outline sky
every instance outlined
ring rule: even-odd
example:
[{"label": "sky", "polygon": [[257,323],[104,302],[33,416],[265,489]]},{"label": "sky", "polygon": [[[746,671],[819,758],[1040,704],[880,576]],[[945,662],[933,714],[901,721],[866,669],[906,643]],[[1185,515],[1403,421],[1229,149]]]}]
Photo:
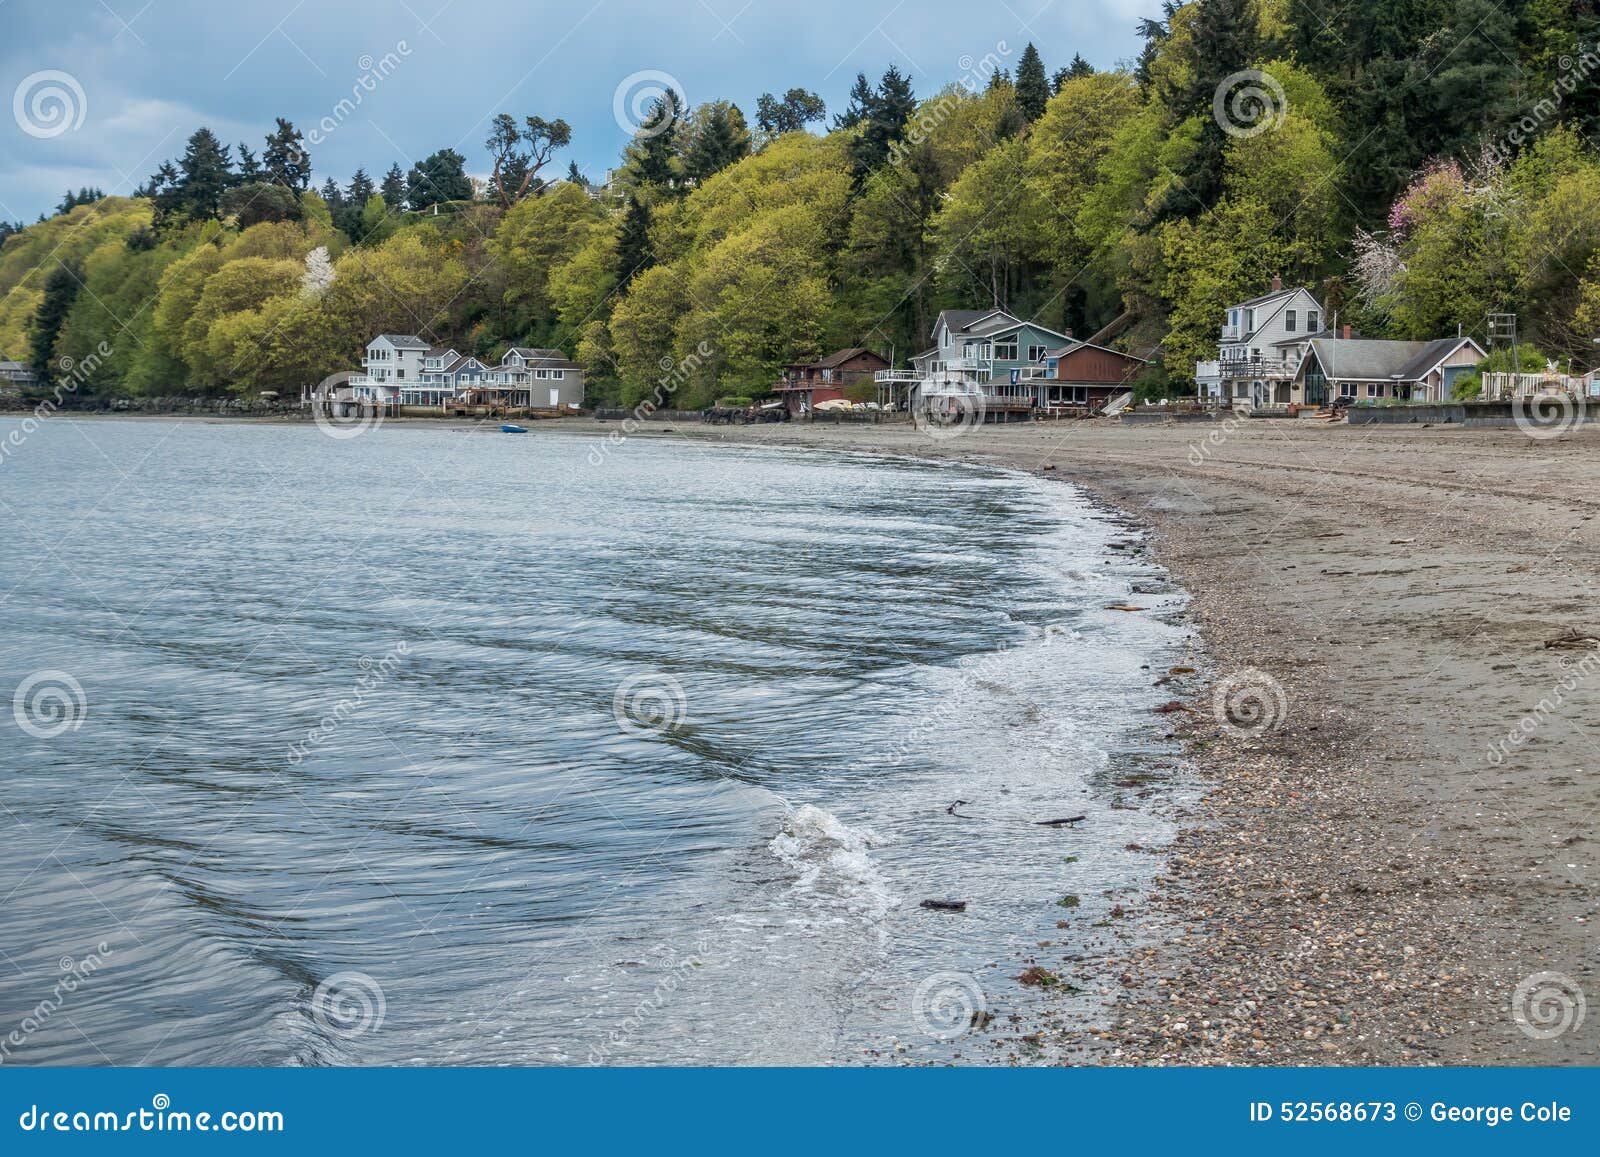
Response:
[{"label": "sky", "polygon": [[593,181],[614,165],[648,99],[670,83],[693,105],[712,99],[733,99],[753,122],[757,95],[800,86],[816,91],[836,112],[859,70],[875,80],[891,62],[909,75],[920,98],[989,65],[1013,68],[1026,42],[1035,42],[1051,72],[1079,53],[1100,69],[1136,55],[1138,19],[1158,14],[1161,0],[731,0],[543,0],[0,0],[0,98],[11,97],[11,116],[0,115],[0,217],[27,222],[54,208],[66,189],[89,185],[125,196],[182,147],[200,124],[255,151],[279,115],[309,134],[315,185],[331,174],[343,185],[359,165],[376,178],[395,161],[404,169],[439,148],[456,148],[477,176],[489,169],[483,144],[493,114],[560,116],[573,127],[573,143],[552,165],[561,176],[572,158]]}]

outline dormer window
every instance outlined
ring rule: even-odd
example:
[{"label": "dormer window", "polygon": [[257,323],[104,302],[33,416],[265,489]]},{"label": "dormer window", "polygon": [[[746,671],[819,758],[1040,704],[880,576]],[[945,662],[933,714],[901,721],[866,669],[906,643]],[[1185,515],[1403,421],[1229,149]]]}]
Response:
[{"label": "dormer window", "polygon": [[1306,325],[1308,333],[1317,333],[1319,330],[1319,313],[1315,310],[1308,310],[1306,314]]},{"label": "dormer window", "polygon": [[1297,315],[1297,311],[1293,309],[1289,309],[1285,311],[1285,331],[1291,333],[1296,332]]}]

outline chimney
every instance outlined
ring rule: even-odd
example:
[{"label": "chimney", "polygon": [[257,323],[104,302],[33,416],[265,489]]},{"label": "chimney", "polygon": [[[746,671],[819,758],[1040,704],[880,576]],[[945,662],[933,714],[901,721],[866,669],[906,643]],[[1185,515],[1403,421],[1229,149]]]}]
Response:
[{"label": "chimney", "polygon": [[1352,326],[1349,324],[1345,324],[1342,329],[1342,336],[1344,340],[1351,340],[1352,334]]},{"label": "chimney", "polygon": [[1282,277],[1278,274],[1274,274],[1271,283],[1271,292],[1276,293],[1281,292],[1283,288]]}]

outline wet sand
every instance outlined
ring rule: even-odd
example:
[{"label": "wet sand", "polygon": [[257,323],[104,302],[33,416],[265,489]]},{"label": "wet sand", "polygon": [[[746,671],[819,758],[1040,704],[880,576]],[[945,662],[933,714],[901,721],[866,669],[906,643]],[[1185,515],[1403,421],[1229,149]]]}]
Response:
[{"label": "wet sand", "polygon": [[[1209,650],[1203,671],[1170,677],[1177,708],[1168,716],[1209,788],[1169,849],[1159,891],[1129,909],[1106,949],[1087,947],[1070,972],[1073,983],[1114,997],[1110,1022],[995,1025],[996,1044],[1046,1031],[1087,1063],[1276,1064],[1593,1064],[1600,1017],[1574,1024],[1575,990],[1597,990],[1595,820],[1600,814],[1600,747],[1591,733],[1600,697],[1600,653],[1543,646],[1568,628],[1600,634],[1595,585],[1600,562],[1600,432],[1539,441],[1517,430],[1328,426],[1307,421],[1253,420],[1230,426],[1125,427],[1108,421],[990,426],[938,441],[905,426],[799,425],[737,427],[647,423],[634,435],[821,447],[983,462],[1066,478],[1149,526],[1157,558],[1194,597],[1189,611]],[[621,432],[620,423],[561,422],[568,432]],[[1084,946],[1108,941],[1085,930]]]}]

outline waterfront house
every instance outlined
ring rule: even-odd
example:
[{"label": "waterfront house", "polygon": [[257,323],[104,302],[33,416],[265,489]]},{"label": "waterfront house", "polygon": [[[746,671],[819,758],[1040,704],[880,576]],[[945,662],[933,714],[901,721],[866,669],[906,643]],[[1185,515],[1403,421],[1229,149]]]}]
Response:
[{"label": "waterfront house", "polygon": [[932,330],[933,347],[912,357],[910,370],[887,369],[875,374],[878,383],[893,392],[892,403],[902,405],[899,391],[904,390],[904,405],[914,409],[934,398],[981,397],[985,414],[998,417],[1014,413],[1029,413],[1045,407],[1046,358],[1051,350],[1075,345],[1071,335],[995,308],[974,310],[947,310],[940,312]]},{"label": "waterfront house", "polygon": [[482,406],[501,409],[581,408],[584,390],[582,369],[558,350],[513,346],[496,365],[448,347],[431,345],[415,335],[380,334],[367,344],[362,373],[351,376],[343,398],[359,406],[437,410]]},{"label": "waterfront house", "polygon": [[434,348],[425,362],[426,366],[420,383],[401,390],[400,404],[407,405],[438,407],[459,396],[467,390],[492,381],[495,372],[493,368],[476,357],[459,355],[454,350]]},{"label": "waterfront house", "polygon": [[0,390],[14,392],[37,385],[38,379],[32,369],[22,363],[14,361],[0,361]]},{"label": "waterfront house", "polygon": [[555,349],[514,346],[507,350],[495,372],[493,385],[511,399],[508,404],[536,408],[581,408],[584,400],[583,368]]},{"label": "waterfront house", "polygon": [[1437,402],[1450,400],[1455,381],[1468,374],[1488,355],[1474,339],[1460,336],[1429,341],[1393,341],[1323,336],[1311,338],[1289,385],[1293,400],[1319,406],[1337,398],[1351,404],[1409,401]]},{"label": "waterfront house", "polygon": [[1274,276],[1269,293],[1228,307],[1220,333],[1218,360],[1197,362],[1194,375],[1200,396],[1218,398],[1239,409],[1261,409],[1288,405],[1294,400],[1291,386],[1310,339],[1322,332],[1327,317],[1320,302],[1304,287],[1285,288],[1280,278]]},{"label": "waterfront house", "polygon": [[1044,375],[1036,384],[1040,394],[1039,405],[1046,410],[1092,412],[1102,409],[1118,395],[1130,389],[1133,380],[1148,367],[1148,361],[1131,354],[1088,342],[1075,342],[1047,352],[1044,363]]},{"label": "waterfront house", "polygon": [[781,378],[774,388],[791,414],[810,413],[818,404],[844,398],[846,388],[867,381],[872,381],[878,372],[889,368],[888,360],[866,347],[852,347],[837,351],[817,361],[790,364],[785,367]]}]

